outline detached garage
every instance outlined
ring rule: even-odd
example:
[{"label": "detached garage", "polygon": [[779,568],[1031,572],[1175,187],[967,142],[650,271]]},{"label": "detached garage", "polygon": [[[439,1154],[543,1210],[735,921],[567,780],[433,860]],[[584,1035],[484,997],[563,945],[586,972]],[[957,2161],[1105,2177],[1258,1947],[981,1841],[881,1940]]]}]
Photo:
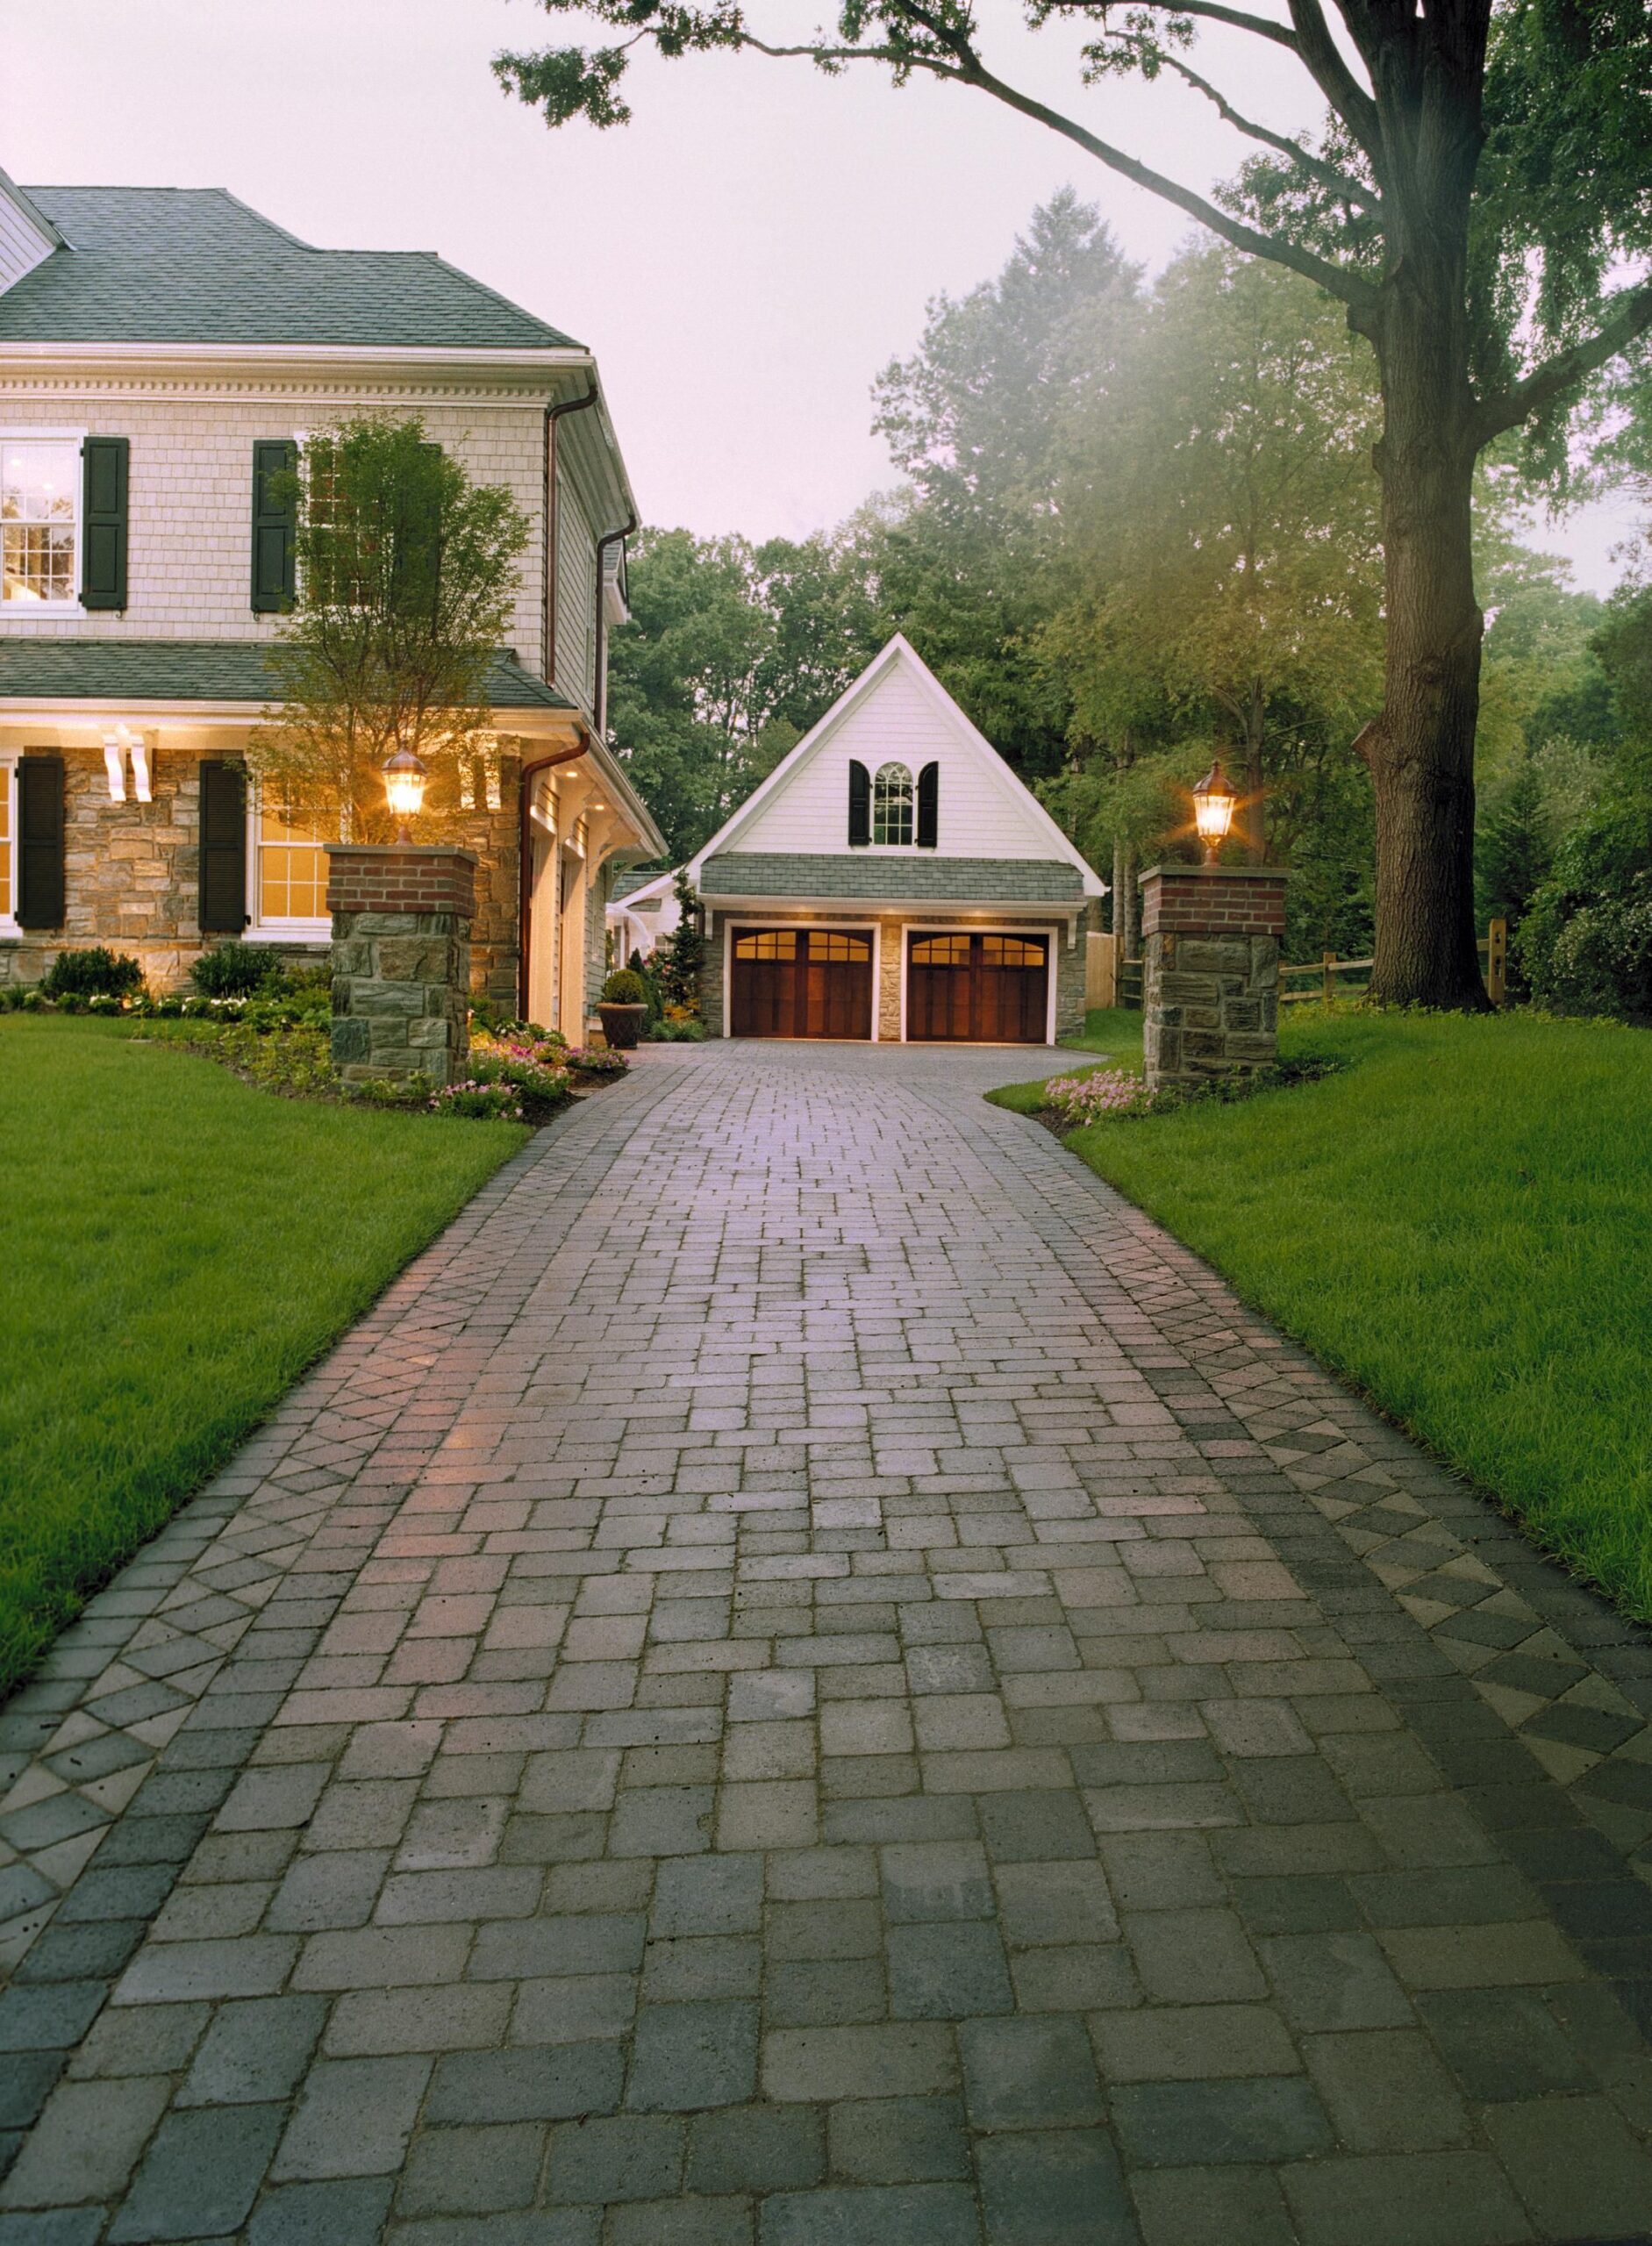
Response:
[{"label": "detached garage", "polygon": [[1048,1043],[1083,1026],[1085,941],[1105,885],[902,638],[897,637],[685,869],[705,906],[706,962],[703,1008],[708,1029],[733,1037],[951,1043]]}]

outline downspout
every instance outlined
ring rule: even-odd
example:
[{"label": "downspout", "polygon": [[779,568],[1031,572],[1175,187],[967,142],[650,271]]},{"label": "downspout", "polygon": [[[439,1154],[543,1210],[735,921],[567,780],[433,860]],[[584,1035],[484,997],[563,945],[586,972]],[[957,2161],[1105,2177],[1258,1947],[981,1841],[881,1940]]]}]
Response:
[{"label": "downspout", "polygon": [[532,780],[546,769],[582,758],[590,746],[590,739],[582,726],[580,739],[575,745],[523,767],[520,777],[518,854],[519,861],[518,1012],[520,1019],[526,1019],[529,998],[530,948],[532,917]]},{"label": "downspout", "polygon": [[633,512],[626,525],[599,539],[597,543],[596,593],[597,607],[595,702],[597,739],[605,746],[608,697],[606,671],[606,628],[604,603],[605,552],[608,547],[635,533],[639,520]]},{"label": "downspout", "polygon": [[543,626],[545,636],[542,670],[547,683],[554,683],[555,668],[556,592],[556,544],[560,528],[557,485],[556,425],[563,416],[584,411],[597,404],[601,394],[594,380],[589,392],[582,397],[545,408],[543,447],[546,530],[543,577]]}]

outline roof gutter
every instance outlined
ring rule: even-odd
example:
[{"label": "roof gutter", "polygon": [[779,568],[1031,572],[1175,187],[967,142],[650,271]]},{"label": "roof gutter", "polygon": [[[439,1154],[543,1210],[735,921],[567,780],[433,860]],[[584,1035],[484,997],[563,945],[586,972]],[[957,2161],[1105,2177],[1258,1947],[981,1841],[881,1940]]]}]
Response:
[{"label": "roof gutter", "polygon": [[605,741],[607,730],[608,692],[606,669],[607,627],[604,607],[604,569],[606,548],[617,542],[623,542],[638,529],[638,518],[634,510],[625,525],[598,539],[596,550],[596,713],[597,739]]}]

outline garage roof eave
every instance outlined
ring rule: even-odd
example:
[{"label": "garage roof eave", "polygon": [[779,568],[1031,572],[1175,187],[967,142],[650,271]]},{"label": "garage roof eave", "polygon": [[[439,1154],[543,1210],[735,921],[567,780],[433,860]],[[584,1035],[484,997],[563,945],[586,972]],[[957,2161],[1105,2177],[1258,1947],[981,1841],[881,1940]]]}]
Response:
[{"label": "garage roof eave", "polygon": [[1091,900],[1083,896],[1060,900],[1006,899],[996,902],[975,898],[847,898],[840,895],[812,897],[702,892],[702,900],[707,909],[720,913],[753,914],[780,924],[799,914],[826,917],[845,924],[865,924],[888,918],[955,914],[983,922],[1010,918],[1019,920],[1066,919],[1083,914]]}]

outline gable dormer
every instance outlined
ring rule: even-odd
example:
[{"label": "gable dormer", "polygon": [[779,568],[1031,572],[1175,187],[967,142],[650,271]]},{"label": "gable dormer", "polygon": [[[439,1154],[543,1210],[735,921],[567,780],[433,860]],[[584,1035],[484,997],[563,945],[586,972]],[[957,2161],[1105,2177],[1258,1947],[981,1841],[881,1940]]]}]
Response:
[{"label": "gable dormer", "polygon": [[54,250],[66,247],[63,236],[25,192],[17,187],[5,173],[0,170],[0,294],[6,290],[46,259]]}]

